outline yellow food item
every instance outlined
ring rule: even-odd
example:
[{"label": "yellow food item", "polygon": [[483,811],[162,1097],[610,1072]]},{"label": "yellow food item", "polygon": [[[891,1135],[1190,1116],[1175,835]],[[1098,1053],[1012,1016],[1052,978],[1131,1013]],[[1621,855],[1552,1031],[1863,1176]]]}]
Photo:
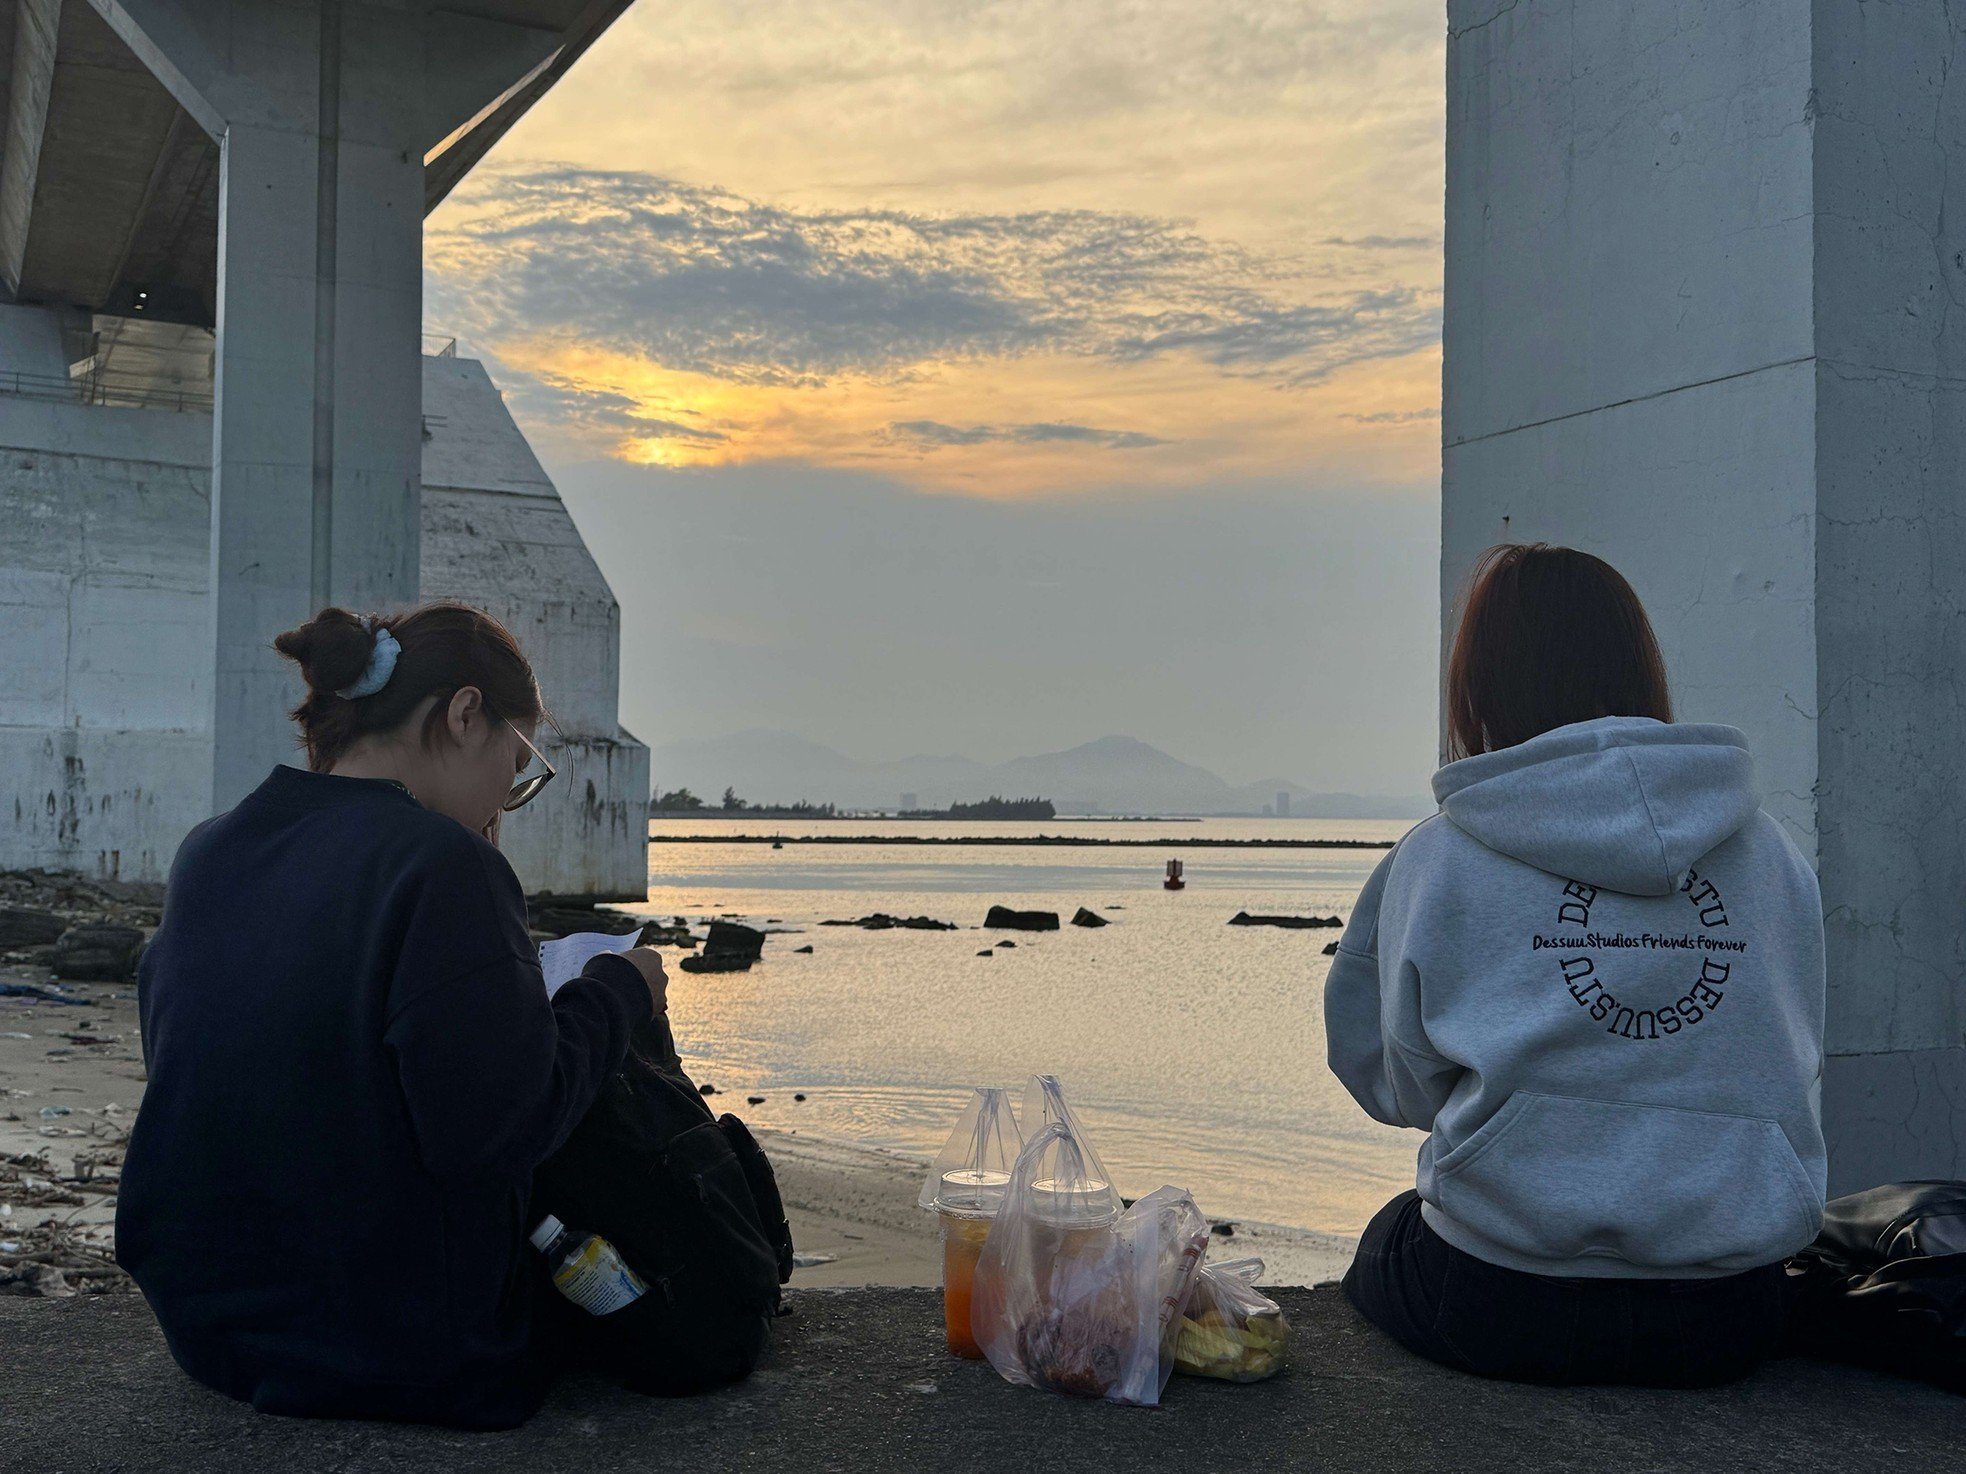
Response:
[{"label": "yellow food item", "polygon": [[1183,1318],[1175,1349],[1175,1369],[1186,1374],[1242,1382],[1255,1381],[1274,1375],[1282,1366],[1288,1329],[1280,1314],[1254,1315],[1239,1325],[1218,1310],[1209,1310],[1196,1317]]}]

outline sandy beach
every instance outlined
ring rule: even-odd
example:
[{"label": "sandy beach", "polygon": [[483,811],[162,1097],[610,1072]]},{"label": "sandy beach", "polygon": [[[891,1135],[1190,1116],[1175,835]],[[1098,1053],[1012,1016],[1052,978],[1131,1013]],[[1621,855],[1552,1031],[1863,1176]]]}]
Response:
[{"label": "sandy beach", "polygon": [[[23,1247],[0,1251],[0,1269],[47,1238],[48,1225],[64,1226],[71,1241],[107,1251],[114,1208],[113,1181],[122,1146],[141,1100],[144,1085],[134,986],[79,984],[64,987],[82,1006],[13,998],[0,999],[0,1150],[0,1239]],[[805,1286],[934,1285],[939,1281],[940,1255],[934,1219],[915,1206],[925,1164],[903,1154],[786,1131],[761,1133],[778,1173],[801,1260],[792,1283]],[[1313,1284],[1336,1278],[1350,1257],[1351,1241],[1327,1235],[1237,1223],[1233,1235],[1214,1240],[1215,1257],[1263,1257],[1271,1284]],[[52,978],[44,968],[0,967],[0,981],[48,985]],[[90,1289],[93,1275],[69,1273],[73,1288]],[[20,1160],[43,1157],[45,1170]]]}]

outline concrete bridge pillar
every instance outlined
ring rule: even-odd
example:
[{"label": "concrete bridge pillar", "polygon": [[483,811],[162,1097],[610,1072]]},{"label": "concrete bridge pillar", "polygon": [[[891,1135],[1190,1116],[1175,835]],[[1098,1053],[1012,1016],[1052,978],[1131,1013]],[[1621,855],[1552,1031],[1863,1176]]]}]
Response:
[{"label": "concrete bridge pillar", "polygon": [[212,488],[213,806],[226,809],[295,751],[285,712],[297,695],[291,673],[270,647],[271,638],[329,602],[365,610],[413,603],[418,593],[421,430],[421,257],[426,155],[560,47],[558,32],[480,20],[405,0],[91,0],[221,149]]},{"label": "concrete bridge pillar", "polygon": [[1824,1107],[1834,1192],[1893,1178],[1966,1174],[1966,557],[1966,174],[1949,157],[1966,139],[1966,85],[1949,84],[1966,24],[1940,3],[1756,0],[1722,6],[1647,0],[1598,5],[1559,0],[1449,0],[1443,471],[1443,627],[1478,551],[1501,539],[1561,541],[1600,553],[1629,575],[1658,622],[1682,716],[1739,724],[1752,738],[1768,806],[1818,864],[1826,915],[1829,991]]}]

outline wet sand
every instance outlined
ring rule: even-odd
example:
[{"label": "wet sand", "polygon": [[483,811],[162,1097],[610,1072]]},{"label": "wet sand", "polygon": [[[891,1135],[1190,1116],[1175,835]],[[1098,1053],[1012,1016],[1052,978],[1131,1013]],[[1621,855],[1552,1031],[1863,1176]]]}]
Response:
[{"label": "wet sand", "polygon": [[[109,1184],[145,1084],[133,986],[78,984],[67,989],[84,1007],[5,998],[0,1009],[0,1156],[46,1155],[48,1170],[13,1168],[0,1181],[0,1242],[19,1242],[40,1224],[65,1223],[84,1240],[108,1248],[114,1195],[75,1184],[77,1155],[94,1183]],[[915,1206],[926,1164],[898,1153],[783,1131],[760,1133],[777,1171],[801,1261],[794,1286],[933,1285],[940,1281],[940,1251],[935,1219]],[[1337,1277],[1349,1259],[1351,1242],[1334,1236],[1238,1224],[1234,1236],[1214,1240],[1213,1257],[1264,1257],[1270,1283],[1313,1284]],[[0,981],[50,982],[43,968],[0,967]]]}]

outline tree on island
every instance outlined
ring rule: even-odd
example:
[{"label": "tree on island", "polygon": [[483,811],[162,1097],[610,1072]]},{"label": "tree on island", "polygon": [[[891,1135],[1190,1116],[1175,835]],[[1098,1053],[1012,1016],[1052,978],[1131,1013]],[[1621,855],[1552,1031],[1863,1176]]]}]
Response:
[{"label": "tree on island", "polygon": [[1007,799],[994,795],[985,800],[970,803],[952,802],[945,816],[954,819],[1031,820],[1050,820],[1056,816],[1056,810],[1051,801],[1039,797]]},{"label": "tree on island", "polygon": [[749,805],[736,794],[734,786],[727,786],[722,797],[721,808],[726,812],[737,812],[745,810]]},{"label": "tree on island", "polygon": [[659,795],[653,802],[653,807],[659,811],[682,811],[701,810],[704,806],[704,801],[687,788],[683,787]]}]

